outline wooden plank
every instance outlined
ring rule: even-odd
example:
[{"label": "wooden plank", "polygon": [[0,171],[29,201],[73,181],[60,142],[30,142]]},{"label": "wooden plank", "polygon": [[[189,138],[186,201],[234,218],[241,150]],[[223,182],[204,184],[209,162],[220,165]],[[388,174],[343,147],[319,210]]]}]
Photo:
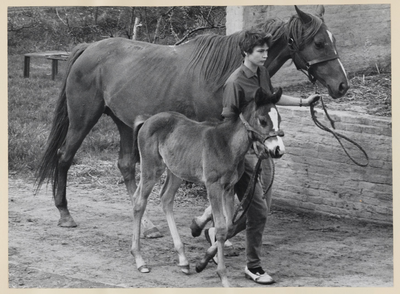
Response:
[{"label": "wooden plank", "polygon": [[69,53],[70,52],[62,51],[47,51],[43,52],[36,52],[28,53],[24,54],[24,76],[25,78],[29,78],[30,72],[30,59],[31,57],[35,57],[44,58],[52,60],[52,79],[54,80],[56,75],[58,74],[58,60],[60,60],[64,61],[68,59]]}]

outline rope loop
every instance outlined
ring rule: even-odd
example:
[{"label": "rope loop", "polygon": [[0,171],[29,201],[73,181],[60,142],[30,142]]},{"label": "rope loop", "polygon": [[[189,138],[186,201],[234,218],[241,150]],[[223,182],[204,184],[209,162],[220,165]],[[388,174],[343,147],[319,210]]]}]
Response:
[{"label": "rope loop", "polygon": [[[366,152],[359,144],[347,137],[333,130],[335,129],[334,121],[329,115],[327,111],[326,107],[323,101],[322,96],[320,99],[322,106],[323,110],[331,125],[332,129],[329,128],[324,125],[317,119],[316,115],[316,111],[314,108],[317,103],[310,104],[310,108],[311,116],[316,126],[323,130],[332,134],[337,140],[346,154],[355,164],[360,166],[365,167],[369,165],[369,158]],[[355,160],[349,153],[343,144],[341,139],[343,139],[349,142],[355,146],[363,153],[365,157],[367,162],[365,163],[361,163]]]}]

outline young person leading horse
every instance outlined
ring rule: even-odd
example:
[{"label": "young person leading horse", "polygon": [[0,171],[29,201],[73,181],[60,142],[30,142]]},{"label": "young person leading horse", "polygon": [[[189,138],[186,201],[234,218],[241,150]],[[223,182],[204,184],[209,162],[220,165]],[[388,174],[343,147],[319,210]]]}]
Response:
[{"label": "young person leading horse", "polygon": [[[271,85],[269,74],[263,65],[268,57],[268,50],[271,43],[271,36],[264,36],[259,33],[247,31],[243,40],[240,44],[240,49],[244,57],[243,63],[238,69],[233,72],[224,85],[223,98],[223,107],[222,116],[227,119],[232,113],[231,109],[238,108],[251,99],[252,94],[259,86],[270,91]],[[261,262],[262,237],[268,213],[271,203],[271,190],[267,194],[267,199],[264,199],[262,185],[257,181],[252,202],[247,212],[247,220],[246,227],[242,226],[241,230],[246,229],[246,252],[247,264],[244,270],[246,277],[260,284],[269,284],[275,282],[263,269]],[[245,158],[245,171],[242,177],[235,186],[235,192],[240,200],[241,200],[245,192],[257,161],[257,157],[254,151],[249,151]],[[321,96],[314,94],[305,99],[283,95],[276,104],[290,106],[308,106],[318,100]],[[208,238],[213,244],[214,240],[214,227],[205,232],[213,234]]]}]

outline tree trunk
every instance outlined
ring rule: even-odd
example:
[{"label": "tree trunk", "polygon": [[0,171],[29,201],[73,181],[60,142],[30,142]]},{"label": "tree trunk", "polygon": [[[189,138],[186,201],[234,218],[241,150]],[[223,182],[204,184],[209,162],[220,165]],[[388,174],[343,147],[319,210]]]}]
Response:
[{"label": "tree trunk", "polygon": [[135,20],[133,28],[133,32],[132,39],[135,40],[136,40],[138,28],[139,27],[141,26],[140,22],[140,18],[139,17],[135,17]]},{"label": "tree trunk", "polygon": [[162,14],[159,18],[158,18],[156,27],[154,35],[153,43],[157,43],[159,38],[159,35],[160,25],[163,18]]}]

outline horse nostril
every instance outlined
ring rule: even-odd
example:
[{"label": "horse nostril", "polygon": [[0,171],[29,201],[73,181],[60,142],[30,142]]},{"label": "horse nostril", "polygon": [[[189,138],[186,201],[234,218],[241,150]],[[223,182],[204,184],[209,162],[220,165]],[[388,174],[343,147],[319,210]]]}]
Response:
[{"label": "horse nostril", "polygon": [[275,152],[275,157],[280,157],[281,156],[280,153],[280,147],[278,147],[280,146],[276,147]]},{"label": "horse nostril", "polygon": [[339,91],[342,95],[346,93],[349,88],[348,84],[344,82],[343,82],[341,83],[340,83],[339,87]]}]

